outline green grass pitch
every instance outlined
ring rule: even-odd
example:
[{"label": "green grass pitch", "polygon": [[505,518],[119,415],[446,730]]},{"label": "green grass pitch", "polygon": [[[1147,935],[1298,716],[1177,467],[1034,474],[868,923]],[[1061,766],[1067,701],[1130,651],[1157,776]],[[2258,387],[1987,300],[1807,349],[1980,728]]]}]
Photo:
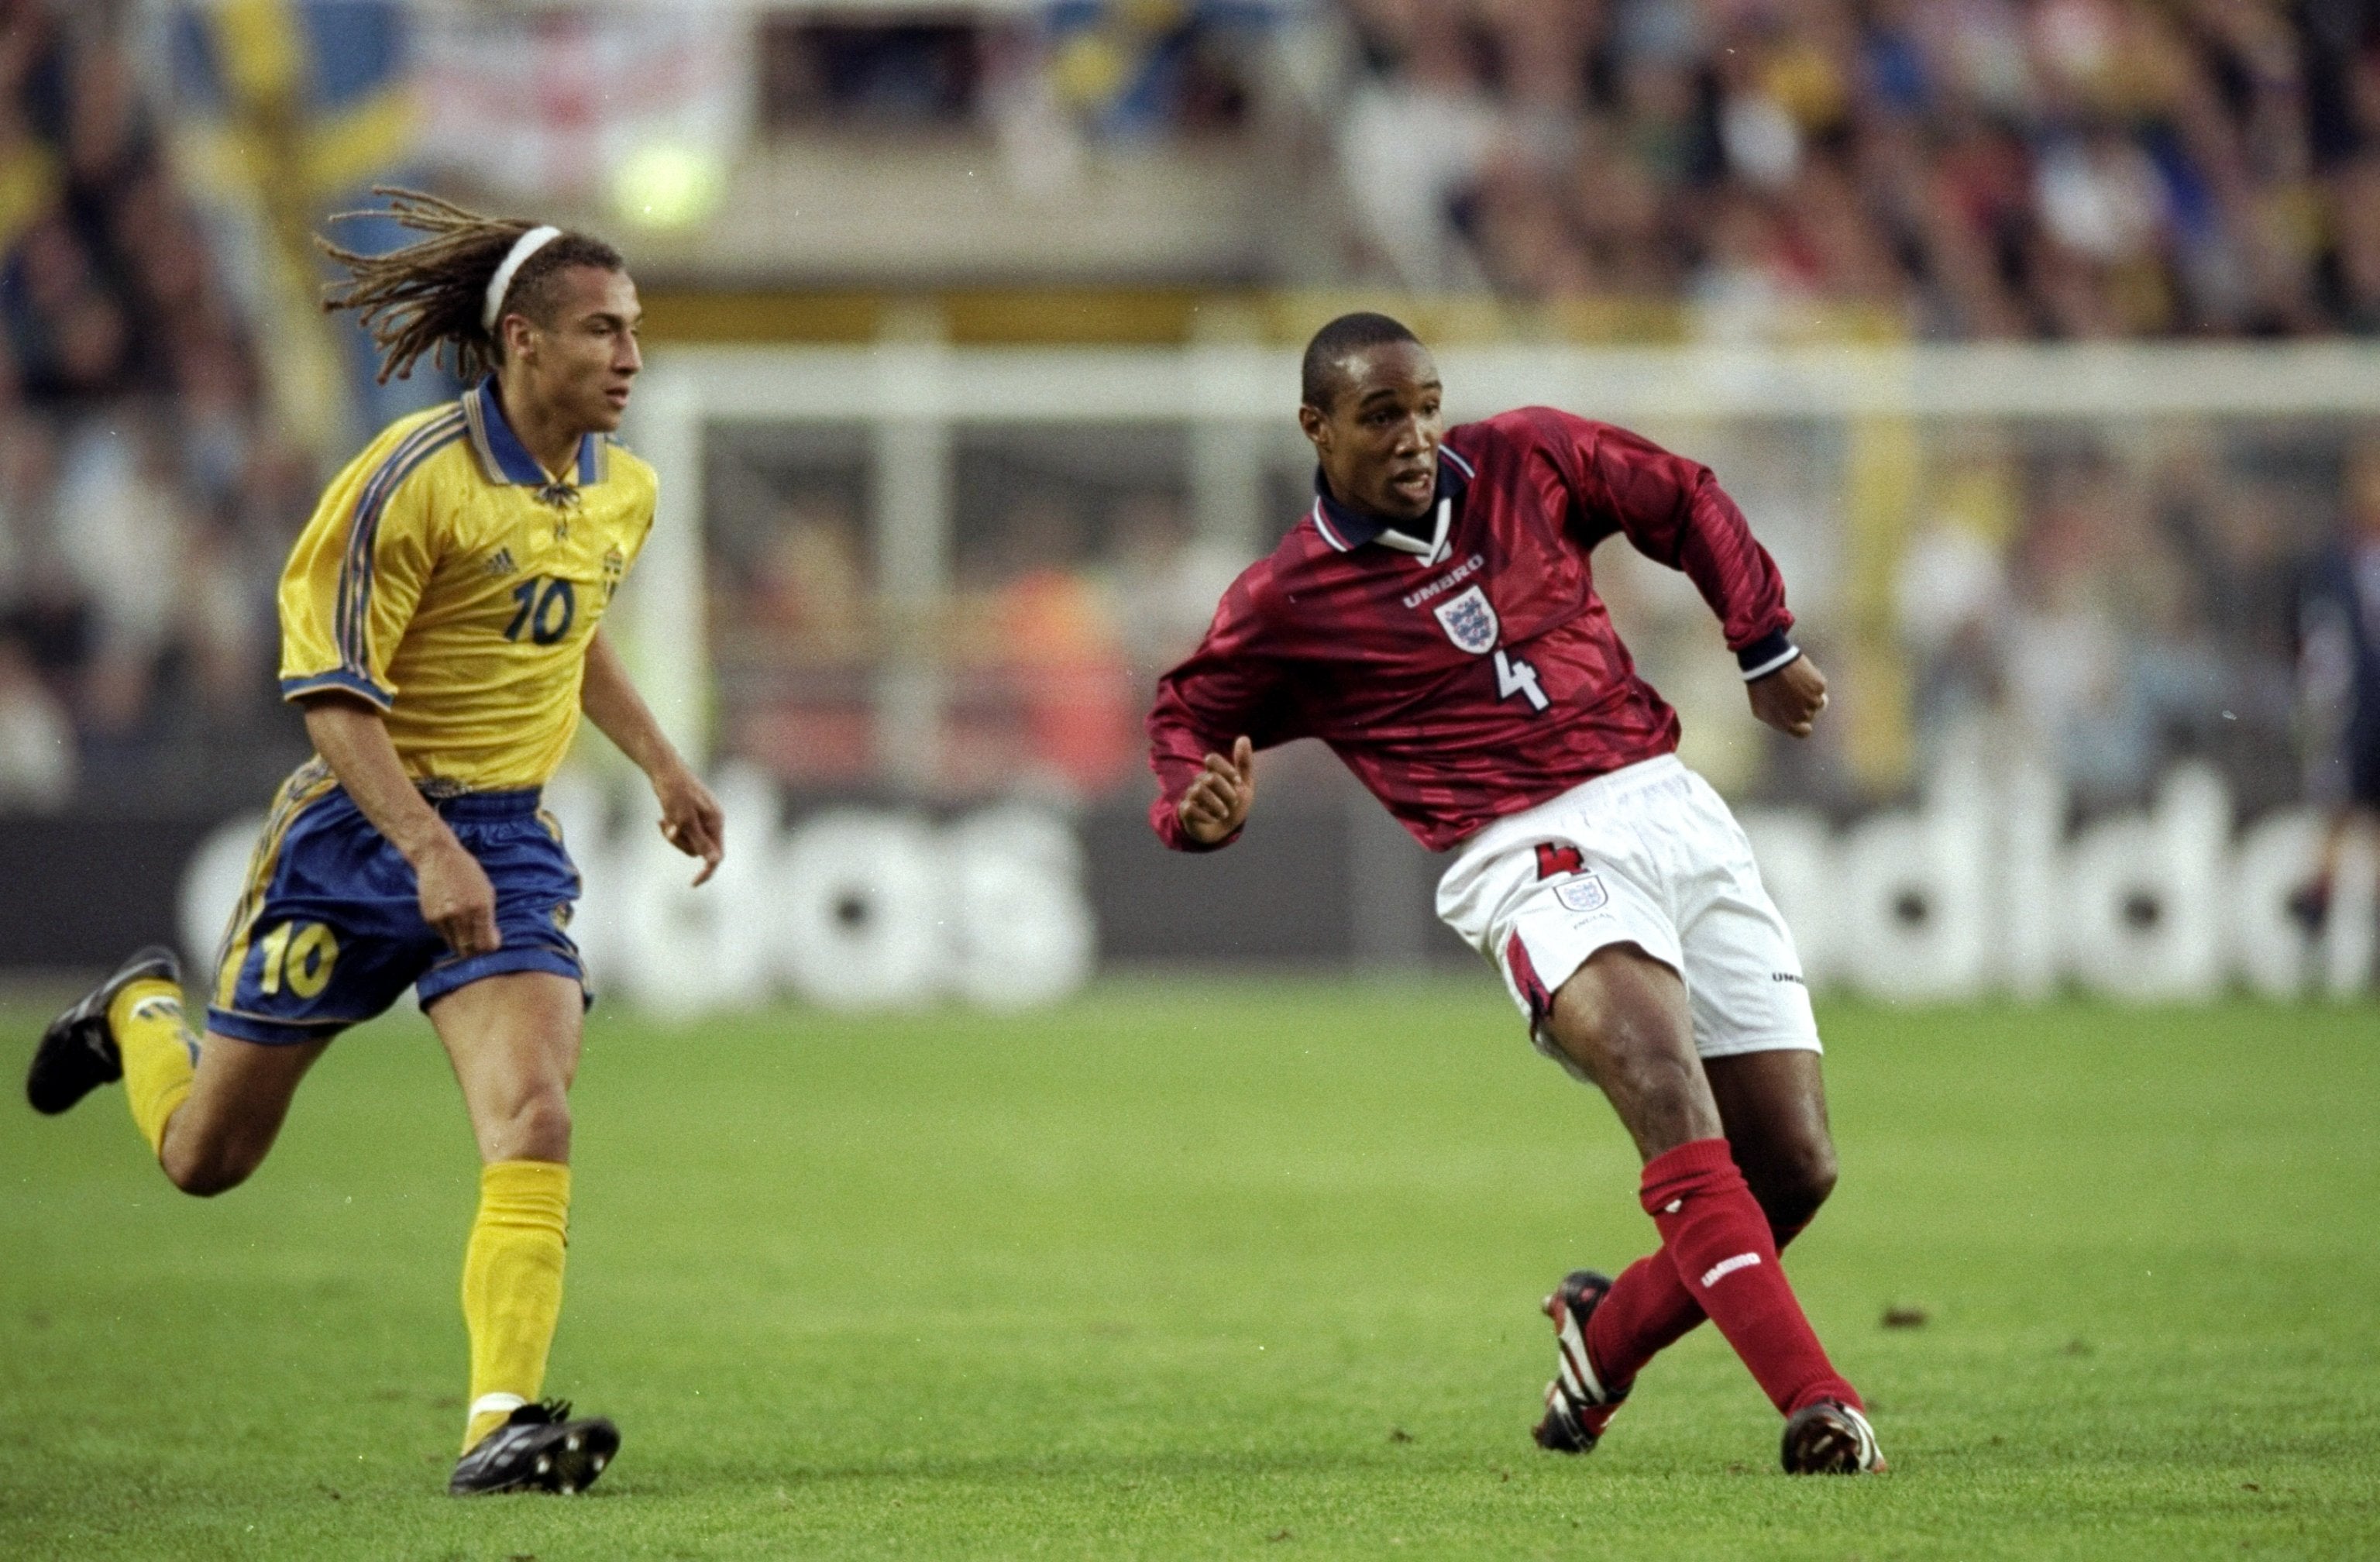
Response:
[{"label": "green grass pitch", "polygon": [[[2380,1030],[2370,1007],[1923,1012],[1832,1006],[1823,1015],[1844,1183],[1791,1268],[1835,1358],[1873,1399],[1893,1473],[1876,1480],[1788,1480],[1775,1470],[1778,1420],[1719,1339],[1704,1329],[1649,1369],[1600,1450],[1582,1460],[1540,1454],[1527,1437],[1553,1355],[1536,1300],[1568,1266],[1628,1262],[1654,1238],[1632,1199],[1634,1164],[1605,1105],[1532,1054],[1486,972],[1416,984],[1114,982],[1051,1014],[851,1019],[796,1010],[672,1030],[599,1009],[577,1094],[577,1172],[568,1300],[548,1387],[620,1421],[625,1448],[601,1485],[580,1498],[444,1498],[464,1383],[456,1274],[476,1184],[469,1136],[435,1043],[410,1015],[343,1040],[308,1084],[274,1158],[250,1185],[213,1202],[176,1195],[148,1164],[114,1089],[54,1122],[12,1105],[0,1131],[0,1556],[210,1557],[1151,1556],[2052,1557],[2380,1555]],[[0,1062],[20,1069],[38,1015],[15,1010]],[[1884,1327],[1887,1308],[1923,1311],[1922,1327]]]}]

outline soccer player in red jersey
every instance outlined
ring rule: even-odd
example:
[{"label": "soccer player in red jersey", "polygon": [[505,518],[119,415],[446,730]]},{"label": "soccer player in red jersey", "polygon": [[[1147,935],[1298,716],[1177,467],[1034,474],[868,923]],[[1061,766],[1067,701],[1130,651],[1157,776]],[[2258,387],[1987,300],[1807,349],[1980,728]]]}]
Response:
[{"label": "soccer player in red jersey", "polygon": [[1675,758],[1679,721],[1633,665],[1592,584],[1591,550],[1612,535],[1691,578],[1721,622],[1760,721],[1803,738],[1826,704],[1826,679],[1793,644],[1779,572],[1706,469],[1611,425],[1538,407],[1446,429],[1435,361],[1407,328],[1380,314],[1352,314],[1327,324],[1306,348],[1300,423],[1319,458],[1315,504],[1280,545],[1232,583],[1196,653],[1163,677],[1148,726],[1161,791],[1151,822],[1169,848],[1209,851],[1237,838],[1255,798],[1254,750],[1305,736],[1324,740],[1426,847],[1456,853],[1437,891],[1439,916],[1500,969],[1540,1049],[1607,1095],[1645,1160],[1640,1196],[1662,1245],[1617,1276],[1574,1271],[1544,1303],[1557,1331],[1558,1367],[1535,1438],[1557,1452],[1590,1450],[1648,1360],[1709,1317],[1786,1418],[1781,1460],[1787,1471],[1859,1473],[1886,1468],[1856,1391],[1832,1366],[1779,1267],[1779,1251],[1810,1221],[1836,1180],[1811,1007],[1791,935],[1764,889],[1743,834],[1716,792]]}]

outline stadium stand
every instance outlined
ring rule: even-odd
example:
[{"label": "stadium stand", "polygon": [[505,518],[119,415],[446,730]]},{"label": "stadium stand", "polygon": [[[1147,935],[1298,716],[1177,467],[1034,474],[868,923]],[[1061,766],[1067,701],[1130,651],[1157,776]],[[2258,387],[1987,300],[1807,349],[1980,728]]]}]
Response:
[{"label": "stadium stand", "polygon": [[[2367,5],[2325,0],[2289,8],[2092,0],[1982,5],[1578,0],[1120,6],[1069,2],[1040,9],[759,6],[742,43],[693,32],[689,71],[748,69],[748,109],[712,219],[638,228],[577,164],[554,187],[558,212],[629,230],[657,336],[870,339],[921,295],[952,341],[1192,341],[1234,301],[1254,334],[1286,340],[1315,289],[1396,288],[1458,339],[1717,342],[2341,335],[2380,326],[2380,62]],[[257,304],[253,239],[206,214],[167,128],[188,112],[129,9],[18,3],[0,31],[0,246],[6,252],[0,436],[0,796],[11,809],[231,808],[259,794],[298,740],[271,696],[273,577],[326,453],[287,426],[259,355],[291,312]],[[2339,528],[2340,427],[2319,420],[2242,429],[1974,426],[1929,451],[1923,496],[1878,565],[1806,548],[1795,580],[1821,648],[1856,594],[1904,666],[1905,743],[1768,757],[1729,777],[1757,791],[1849,811],[1914,786],[1933,756],[1985,731],[2022,733],[2085,800],[2139,799],[2180,756],[2215,757],[2252,804],[2293,790],[2292,596],[2299,569]],[[1215,590],[1251,545],[1193,520],[1180,442],[1097,434],[1030,445],[1004,435],[955,450],[953,553],[934,648],[950,675],[947,791],[966,796],[1048,758],[1043,781],[1074,799],[1137,792],[1136,711],[1153,673],[1194,640]],[[712,440],[706,475],[712,639],[725,748],[795,786],[865,790],[886,775],[869,714],[897,629],[879,601],[864,431],[753,429]],[[482,116],[513,111],[539,146],[570,141],[567,92],[539,102],[450,68],[475,39],[444,13],[383,5],[382,31],[414,27],[413,68],[441,112],[418,139],[443,188],[522,204]],[[1828,533],[1842,496],[1790,476],[1814,458],[1747,436],[1712,439],[1708,454],[1781,536]],[[1697,609],[1615,557],[1606,584],[1695,731]],[[539,71],[648,43],[629,20],[493,8],[468,25],[515,29]],[[1294,452],[1265,451],[1260,520],[1289,515],[1304,476]],[[917,215],[955,178],[984,193],[921,248]],[[877,199],[802,217],[787,191],[846,189],[861,178]]]},{"label": "stadium stand", "polygon": [[1488,286],[1520,299],[1680,300],[1695,336],[1770,338],[1828,326],[1951,338],[2366,333],[2380,323],[2380,58],[2371,48],[2372,8],[2352,0],[2286,7],[2137,0],[1693,4],[1688,0],[1348,0],[1363,65],[1341,136],[1353,191],[1365,207],[1381,270],[1409,287]]},{"label": "stadium stand", "polygon": [[225,287],[221,259],[178,180],[124,36],[83,15],[18,3],[0,23],[0,796],[16,807],[108,809],[239,797],[287,760],[292,742],[273,700],[273,586],[287,540],[310,504],[314,471],[261,414],[255,334]]}]

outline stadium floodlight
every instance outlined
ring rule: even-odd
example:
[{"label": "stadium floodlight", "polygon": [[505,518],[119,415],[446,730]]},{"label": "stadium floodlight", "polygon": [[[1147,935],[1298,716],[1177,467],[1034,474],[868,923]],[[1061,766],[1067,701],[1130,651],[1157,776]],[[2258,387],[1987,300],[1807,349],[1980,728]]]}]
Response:
[{"label": "stadium floodlight", "polygon": [[655,141],[630,151],[613,172],[612,192],[615,209],[631,223],[649,229],[670,230],[689,226],[714,213],[724,194],[728,177],[727,158],[720,151],[683,142]]}]

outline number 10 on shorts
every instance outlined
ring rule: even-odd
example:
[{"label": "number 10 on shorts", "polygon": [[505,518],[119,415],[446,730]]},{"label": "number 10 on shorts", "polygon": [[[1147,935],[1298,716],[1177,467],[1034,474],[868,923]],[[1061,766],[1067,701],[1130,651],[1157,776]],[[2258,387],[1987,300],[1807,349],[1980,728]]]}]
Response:
[{"label": "number 10 on shorts", "polygon": [[327,925],[318,922],[283,922],[268,933],[261,942],[263,962],[258,983],[262,994],[279,994],[285,979],[290,991],[301,999],[318,996],[329,981],[338,952],[337,941]]}]

